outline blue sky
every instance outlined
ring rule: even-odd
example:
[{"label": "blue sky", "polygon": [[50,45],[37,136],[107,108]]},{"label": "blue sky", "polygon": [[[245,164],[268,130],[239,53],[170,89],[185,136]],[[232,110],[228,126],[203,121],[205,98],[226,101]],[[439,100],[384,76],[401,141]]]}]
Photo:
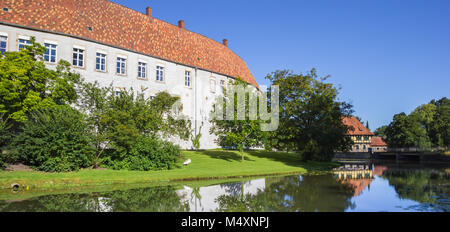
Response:
[{"label": "blue sky", "polygon": [[186,28],[218,41],[227,38],[231,49],[244,59],[260,85],[268,85],[265,75],[278,69],[289,69],[299,73],[304,73],[315,67],[321,76],[331,75],[330,82],[342,87],[340,99],[353,103],[356,115],[369,122],[372,130],[391,121],[394,114],[402,112],[410,113],[414,108],[431,100],[450,96],[450,1],[446,0],[317,0],[313,1],[291,0],[192,0],[188,1],[174,0],[113,0],[137,11],[144,12],[147,5],[153,7],[153,17],[175,24],[181,19],[186,20]]}]

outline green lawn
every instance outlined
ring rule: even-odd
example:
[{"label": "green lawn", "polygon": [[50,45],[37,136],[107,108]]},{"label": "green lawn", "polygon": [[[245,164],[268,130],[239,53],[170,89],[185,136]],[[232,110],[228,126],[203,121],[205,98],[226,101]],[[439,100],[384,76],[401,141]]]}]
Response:
[{"label": "green lawn", "polygon": [[66,173],[19,172],[12,172],[0,171],[0,189],[6,189],[11,188],[11,183],[18,183],[22,186],[28,186],[32,189],[58,189],[112,185],[125,184],[132,184],[159,183],[176,181],[199,180],[248,177],[255,176],[280,175],[285,174],[296,173],[303,174],[329,170],[337,164],[331,163],[305,163],[299,162],[299,156],[291,153],[281,153],[257,151],[246,152],[246,161],[242,164],[239,152],[210,150],[197,152],[189,151],[183,151],[184,160],[189,159],[193,160],[191,164],[174,170],[145,172],[129,171],[99,170],[83,170],[78,172]]}]

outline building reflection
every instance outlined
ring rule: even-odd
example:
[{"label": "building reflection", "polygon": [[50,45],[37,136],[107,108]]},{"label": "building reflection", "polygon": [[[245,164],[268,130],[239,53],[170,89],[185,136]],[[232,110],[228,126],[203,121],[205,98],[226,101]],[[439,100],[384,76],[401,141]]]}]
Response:
[{"label": "building reflection", "polygon": [[266,186],[265,179],[259,179],[255,180],[233,183],[231,183],[209,186],[196,188],[192,188],[185,185],[183,189],[175,191],[180,198],[182,202],[186,202],[189,206],[191,212],[212,212],[219,208],[219,204],[217,199],[222,196],[230,196],[235,197],[239,196],[256,195],[259,191],[264,191]]},{"label": "building reflection", "polygon": [[354,197],[358,196],[366,189],[370,189],[370,185],[374,180],[374,176],[382,176],[385,171],[387,170],[387,166],[376,166],[372,164],[362,163],[364,164],[345,164],[338,168],[334,169],[334,177],[339,181],[344,184],[351,186],[354,190]]}]

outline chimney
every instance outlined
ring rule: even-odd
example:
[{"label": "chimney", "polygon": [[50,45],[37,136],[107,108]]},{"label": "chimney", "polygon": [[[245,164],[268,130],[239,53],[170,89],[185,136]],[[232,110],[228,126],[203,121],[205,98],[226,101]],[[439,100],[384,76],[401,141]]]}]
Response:
[{"label": "chimney", "polygon": [[151,7],[147,7],[146,10],[146,15],[151,18],[152,18],[152,8]]},{"label": "chimney", "polygon": [[178,27],[184,29],[185,29],[185,21],[183,20],[179,20],[178,23]]},{"label": "chimney", "polygon": [[227,39],[223,39],[223,45],[227,47],[228,47],[228,40]]}]

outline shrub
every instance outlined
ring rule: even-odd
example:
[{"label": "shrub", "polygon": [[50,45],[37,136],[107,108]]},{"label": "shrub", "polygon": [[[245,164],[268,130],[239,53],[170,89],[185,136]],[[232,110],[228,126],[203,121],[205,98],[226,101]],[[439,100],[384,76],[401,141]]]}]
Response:
[{"label": "shrub", "polygon": [[67,105],[65,106],[55,106],[54,108],[44,109],[34,112],[28,121],[23,125],[23,131],[14,139],[12,144],[15,149],[16,161],[21,161],[42,171],[51,172],[60,172],[73,171],[88,167],[91,163],[93,155],[93,149],[90,143],[91,141],[89,134],[87,123],[83,114]]},{"label": "shrub", "polygon": [[0,169],[1,171],[4,167],[5,169],[5,164],[3,160],[2,154],[0,154]]},{"label": "shrub", "polygon": [[144,135],[139,137],[136,143],[132,147],[130,151],[121,155],[121,159],[114,161],[114,157],[111,166],[114,169],[123,169],[139,171],[162,170],[167,170],[175,168],[177,160],[181,156],[181,152],[179,147],[169,142],[153,137]]},{"label": "shrub", "polygon": [[11,125],[9,123],[7,119],[5,121],[5,114],[0,114],[0,152],[9,144],[12,137],[11,134],[12,134],[10,130],[11,129]]}]

